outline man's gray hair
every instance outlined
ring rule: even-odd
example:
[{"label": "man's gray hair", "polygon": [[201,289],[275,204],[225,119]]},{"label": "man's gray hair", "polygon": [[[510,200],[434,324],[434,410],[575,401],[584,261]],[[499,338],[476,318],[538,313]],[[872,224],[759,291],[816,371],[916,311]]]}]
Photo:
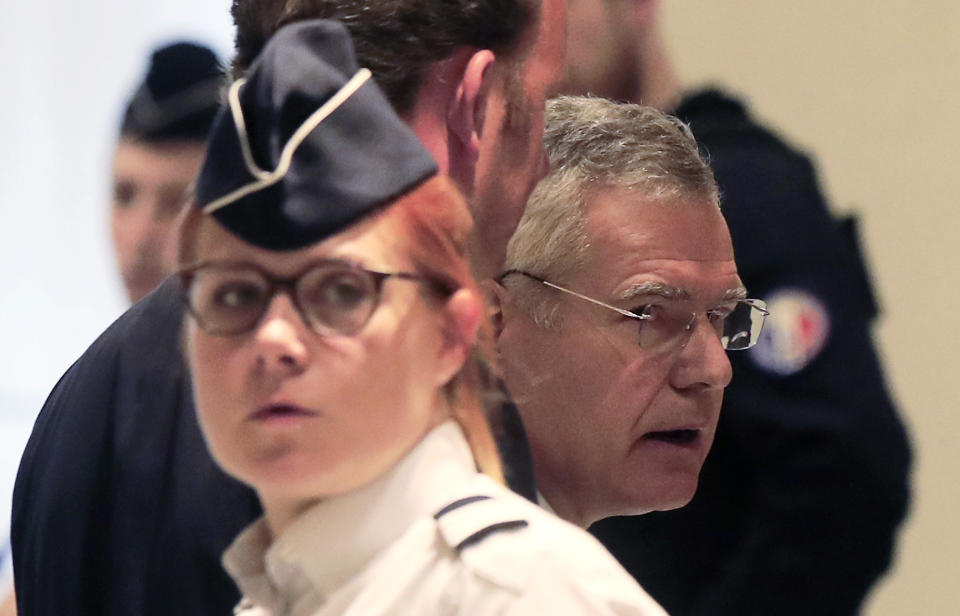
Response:
[{"label": "man's gray hair", "polygon": [[[645,200],[667,200],[698,205],[707,204],[719,205],[719,192],[711,169],[701,154],[690,130],[683,122],[653,108],[594,97],[564,96],[547,101],[544,144],[552,170],[531,195],[520,223],[507,248],[506,269],[527,271],[561,285],[572,273],[586,264],[590,245],[586,233],[586,202],[595,191],[614,188],[628,188],[644,196]],[[504,279],[519,303],[541,326],[549,326],[556,321],[556,297],[542,292],[521,293],[520,284],[529,290],[535,282],[523,276],[513,275]]]}]

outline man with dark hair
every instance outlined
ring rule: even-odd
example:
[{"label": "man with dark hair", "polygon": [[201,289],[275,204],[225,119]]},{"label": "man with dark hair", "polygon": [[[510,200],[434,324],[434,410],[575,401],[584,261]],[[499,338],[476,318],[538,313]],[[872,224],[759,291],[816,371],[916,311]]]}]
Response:
[{"label": "man with dark hair", "polygon": [[273,32],[282,25],[311,17],[342,21],[352,34],[360,64],[370,69],[396,110],[414,129],[436,158],[442,172],[453,178],[470,201],[476,222],[474,258],[478,276],[486,279],[500,272],[505,246],[519,219],[527,196],[547,169],[539,137],[543,129],[543,102],[549,89],[558,87],[562,33],[553,32],[563,13],[563,3],[552,0],[538,11],[538,0],[458,0],[450,2],[405,0],[359,1],[321,0],[282,3],[275,0],[234,0],[231,11],[236,25],[234,75],[243,74]]},{"label": "man with dark hair", "polygon": [[347,26],[353,38],[357,55],[374,74],[378,84],[399,114],[408,115],[418,98],[420,88],[436,63],[448,59],[465,47],[490,50],[504,58],[510,58],[521,44],[524,33],[537,17],[537,3],[531,0],[505,0],[433,2],[413,2],[409,0],[384,0],[375,4],[363,2],[332,2],[328,0],[306,0],[301,2],[234,0],[231,9],[236,29],[232,70],[234,77],[242,76],[262,50],[273,33],[283,25],[306,19],[320,18],[340,21]]},{"label": "man with dark hair", "polygon": [[[200,434],[178,342],[183,313],[178,281],[170,279],[117,320],[64,375],[44,405],[24,454],[15,488],[12,535],[20,616],[79,614],[226,614],[240,596],[219,565],[220,555],[231,539],[260,512],[254,494],[222,473],[209,457]],[[404,106],[404,92],[413,92],[403,116],[436,159],[441,172],[453,178],[467,196],[477,220],[475,270],[483,277],[499,271],[506,245],[531,189],[547,169],[541,143],[544,99],[562,77],[565,28],[564,0],[489,0],[466,2],[435,0],[336,0],[300,2],[236,1],[232,10],[237,22],[238,66],[246,68],[278,25],[294,20],[329,16],[336,10],[356,41],[360,66],[370,66],[376,79],[401,84],[407,55],[419,53],[446,23],[433,16],[446,7],[485,7],[425,59],[421,76],[410,84],[386,86],[394,103]],[[389,49],[377,61],[373,49]]]},{"label": "man with dark hair", "polygon": [[111,209],[111,224],[117,263],[130,301],[135,303],[145,296],[174,271],[174,222],[186,195],[187,188],[198,171],[206,146],[206,137],[219,105],[219,92],[223,79],[221,65],[215,54],[207,47],[187,42],[175,42],[153,51],[146,74],[126,105],[113,160],[113,205]]},{"label": "man with dark hair", "polygon": [[671,111],[688,124],[713,166],[740,273],[751,294],[767,300],[771,315],[755,349],[731,356],[734,377],[726,392],[713,449],[705,464],[696,496],[685,508],[599,522],[591,529],[669,612],[677,616],[855,614],[868,590],[890,564],[897,530],[907,511],[910,454],[905,432],[886,388],[869,327],[878,313],[850,223],[840,223],[829,213],[810,160],[756,122],[742,103],[719,91],[683,92],[658,28],[659,0],[569,0],[569,90],[637,101]]}]

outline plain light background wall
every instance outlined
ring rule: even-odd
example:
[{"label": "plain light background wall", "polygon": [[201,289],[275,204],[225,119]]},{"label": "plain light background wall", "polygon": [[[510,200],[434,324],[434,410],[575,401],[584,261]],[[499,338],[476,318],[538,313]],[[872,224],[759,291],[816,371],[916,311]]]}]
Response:
[{"label": "plain light background wall", "polygon": [[960,576],[960,490],[957,479],[960,474],[960,410],[957,311],[960,306],[960,204],[957,199],[960,159],[960,4],[949,0],[907,2],[888,0],[809,0],[805,2],[762,2],[758,0],[669,0],[665,3],[665,38],[686,83],[719,82],[748,97],[755,112],[818,161],[821,181],[835,211],[857,211],[861,216],[863,237],[883,309],[877,333],[891,384],[912,437],[915,456],[912,509],[893,570],[869,598],[866,615],[956,614],[956,583]]}]

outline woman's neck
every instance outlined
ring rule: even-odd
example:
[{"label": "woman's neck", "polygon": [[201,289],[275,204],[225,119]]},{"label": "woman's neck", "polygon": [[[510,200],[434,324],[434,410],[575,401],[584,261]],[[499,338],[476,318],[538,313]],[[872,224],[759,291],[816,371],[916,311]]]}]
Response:
[{"label": "woman's neck", "polygon": [[433,403],[433,412],[429,414],[430,420],[426,423],[420,438],[414,443],[387,468],[384,472],[368,481],[357,485],[342,493],[328,494],[320,494],[305,498],[279,494],[258,490],[258,495],[263,507],[265,518],[274,540],[278,537],[298,518],[305,512],[322,501],[355,491],[377,480],[393,468],[431,432],[438,426],[452,417],[452,413],[448,403],[441,392]]},{"label": "woman's neck", "polygon": [[260,499],[263,506],[265,518],[274,540],[282,534],[297,518],[314,505],[322,501],[320,497],[310,500],[288,500],[265,498],[261,495]]}]

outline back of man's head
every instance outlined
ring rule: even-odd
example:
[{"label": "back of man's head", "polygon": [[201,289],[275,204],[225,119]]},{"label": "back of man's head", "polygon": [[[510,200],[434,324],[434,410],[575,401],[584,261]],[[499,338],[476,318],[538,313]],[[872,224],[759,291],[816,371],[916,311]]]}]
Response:
[{"label": "back of man's head", "polygon": [[539,0],[233,0],[231,11],[236,26],[234,76],[239,76],[249,67],[272,34],[283,25],[300,20],[322,18],[342,21],[353,37],[359,65],[371,69],[376,80],[399,113],[406,113],[413,104],[425,73],[431,65],[451,57],[460,48],[490,49],[498,54],[511,55],[536,17]]},{"label": "back of man's head", "polygon": [[[562,280],[585,262],[589,244],[585,228],[586,205],[594,191],[612,188],[626,188],[636,191],[647,199],[670,199],[692,203],[719,205],[719,192],[711,169],[701,154],[688,127],[679,120],[652,107],[616,102],[597,97],[561,96],[548,101],[543,145],[550,161],[550,172],[532,193],[518,228],[508,245],[505,269],[529,271],[548,278]],[[549,324],[551,311],[531,308],[534,317],[544,325]]]}]

